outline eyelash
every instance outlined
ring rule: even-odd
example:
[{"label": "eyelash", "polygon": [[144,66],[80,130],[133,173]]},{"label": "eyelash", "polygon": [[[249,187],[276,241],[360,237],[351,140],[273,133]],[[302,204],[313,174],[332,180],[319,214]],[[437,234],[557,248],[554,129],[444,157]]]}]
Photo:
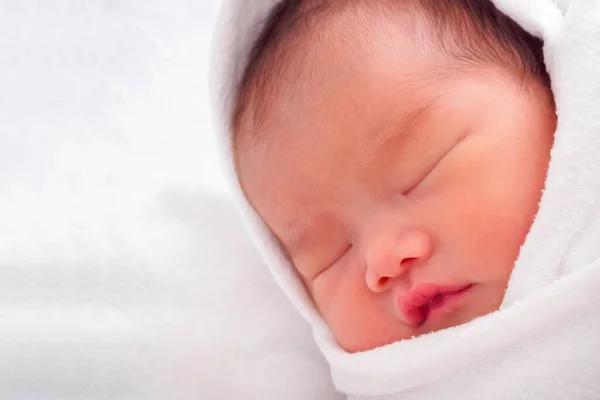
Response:
[{"label": "eyelash", "polygon": [[402,195],[405,196],[409,194],[421,184],[437,167],[451,152],[455,147],[467,137],[467,135],[465,132],[459,139],[456,144],[449,149],[423,176],[418,180],[416,184],[412,185],[409,189],[402,192]]},{"label": "eyelash", "polygon": [[440,160],[435,163],[432,167],[427,170],[425,174],[422,174],[418,180],[407,189],[402,190],[401,193],[402,196],[407,196],[413,191],[432,173],[443,158],[443,156]]},{"label": "eyelash", "polygon": [[421,178],[419,178],[417,182],[409,187],[409,189],[403,190],[401,194],[403,196],[407,196],[417,188],[429,175],[434,170],[438,163],[436,163],[433,168],[429,169]]},{"label": "eyelash", "polygon": [[407,196],[418,187],[421,183],[429,174],[429,171],[428,173],[424,175],[424,177],[419,179],[416,184],[412,185],[409,189],[403,190],[401,193],[402,196]]},{"label": "eyelash", "polygon": [[336,264],[353,248],[352,244],[347,245],[345,248],[333,261],[329,263],[316,275],[315,275],[313,279],[315,279],[327,271]]},{"label": "eyelash", "polygon": [[347,245],[349,246],[344,247],[346,248],[333,260],[334,261],[328,264],[330,265],[326,268],[328,268],[334,265],[342,259],[350,250],[353,247],[352,244]]}]

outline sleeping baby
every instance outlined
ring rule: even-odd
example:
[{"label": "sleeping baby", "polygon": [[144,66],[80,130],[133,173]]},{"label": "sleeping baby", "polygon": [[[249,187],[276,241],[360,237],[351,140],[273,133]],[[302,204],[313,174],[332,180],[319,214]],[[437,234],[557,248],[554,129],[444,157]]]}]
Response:
[{"label": "sleeping baby", "polygon": [[237,91],[232,121],[235,166],[244,195],[276,240],[339,346],[349,353],[360,352],[466,323],[500,308],[517,257],[537,213],[549,163],[556,122],[554,101],[542,54],[542,43],[485,0],[357,0],[315,1],[283,1],[273,8],[254,45]]}]

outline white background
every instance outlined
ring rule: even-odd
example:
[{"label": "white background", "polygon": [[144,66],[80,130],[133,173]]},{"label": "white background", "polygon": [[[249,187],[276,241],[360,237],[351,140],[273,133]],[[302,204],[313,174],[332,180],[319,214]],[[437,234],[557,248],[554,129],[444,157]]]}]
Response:
[{"label": "white background", "polygon": [[205,0],[8,0],[0,2],[0,398],[5,399],[302,399],[315,398],[314,384],[323,398],[332,398],[328,375],[315,350],[309,332],[278,291],[243,232],[226,197],[214,147],[208,100],[208,73],[212,33],[218,2]]}]

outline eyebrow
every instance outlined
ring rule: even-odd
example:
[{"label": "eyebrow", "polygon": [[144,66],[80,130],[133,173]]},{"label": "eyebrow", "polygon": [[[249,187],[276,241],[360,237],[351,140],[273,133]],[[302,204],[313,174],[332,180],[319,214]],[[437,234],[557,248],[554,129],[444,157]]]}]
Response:
[{"label": "eyebrow", "polygon": [[416,109],[405,114],[399,119],[394,120],[394,118],[388,119],[386,117],[386,122],[382,124],[378,124],[376,129],[370,132],[368,137],[379,138],[377,146],[378,150],[386,145],[391,141],[398,141],[402,142],[406,141],[418,126],[435,111],[442,96],[440,95],[428,101]]},{"label": "eyebrow", "polygon": [[[314,221],[320,218],[318,216],[314,218],[311,218],[308,222],[303,224],[298,229],[298,224],[293,221],[291,222],[289,230],[300,232],[295,234],[291,235],[288,246],[283,246],[290,259],[292,254],[298,252],[306,247],[306,242],[313,236],[308,234],[311,230],[311,226],[312,227],[316,225]],[[280,243],[283,245],[283,241],[279,238]]]}]

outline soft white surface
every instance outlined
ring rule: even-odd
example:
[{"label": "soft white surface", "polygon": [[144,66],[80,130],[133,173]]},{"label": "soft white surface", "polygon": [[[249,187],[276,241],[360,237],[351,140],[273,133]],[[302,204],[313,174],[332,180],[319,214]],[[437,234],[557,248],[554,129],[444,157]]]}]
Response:
[{"label": "soft white surface", "polygon": [[12,0],[0,2],[0,364],[0,399],[334,399],[327,369],[317,354],[306,326],[280,294],[246,238],[226,197],[224,180],[217,168],[207,102],[209,46],[218,4],[207,0],[105,0],[83,1],[41,0]]},{"label": "soft white surface", "polygon": [[600,0],[493,0],[497,6],[525,28],[545,41],[545,58],[557,106],[558,123],[546,187],[538,214],[517,261],[501,310],[461,326],[393,344],[359,354],[348,354],[337,345],[308,298],[294,271],[268,230],[243,197],[233,167],[228,116],[231,110],[231,97],[245,65],[249,46],[265,15],[278,0],[226,0],[231,11],[222,18],[221,35],[215,38],[223,56],[215,61],[214,71],[221,81],[214,86],[216,109],[221,115],[220,148],[229,167],[227,173],[246,226],[259,248],[273,276],[289,299],[312,326],[314,335],[331,368],[336,387],[353,398],[412,399],[594,399],[600,392],[600,294],[600,119],[600,40]]}]

